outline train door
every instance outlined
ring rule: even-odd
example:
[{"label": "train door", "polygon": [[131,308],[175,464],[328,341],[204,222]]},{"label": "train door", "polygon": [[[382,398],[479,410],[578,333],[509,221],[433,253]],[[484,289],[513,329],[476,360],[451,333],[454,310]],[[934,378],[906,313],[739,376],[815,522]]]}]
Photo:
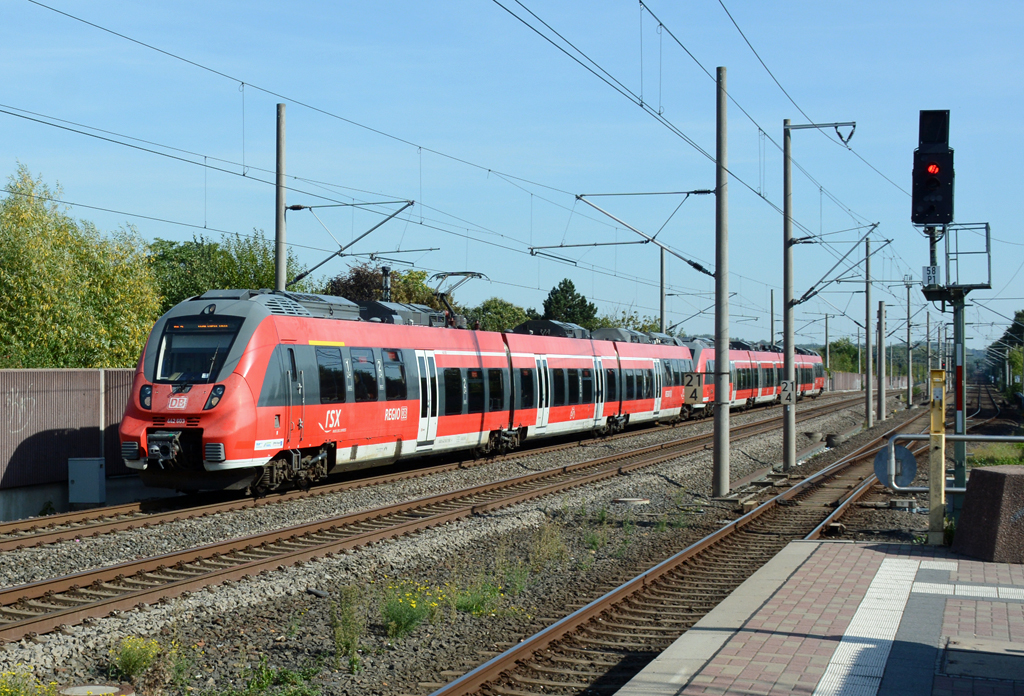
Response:
[{"label": "train door", "polygon": [[434,351],[419,351],[415,351],[420,383],[420,410],[419,425],[416,452],[431,451],[436,437],[439,399],[437,373]]},{"label": "train door", "polygon": [[595,409],[594,412],[595,426],[600,421],[603,416],[604,394],[604,375],[601,358],[594,358]]},{"label": "train door", "polygon": [[537,413],[535,430],[539,433],[545,432],[548,423],[550,398],[549,391],[548,362],[546,358],[538,357],[536,359],[538,388],[537,393],[538,398],[537,403]]},{"label": "train door", "polygon": [[654,390],[654,401],[653,414],[656,418],[660,413],[663,390],[663,369],[661,361],[655,358],[652,362],[653,366]]},{"label": "train door", "polygon": [[304,388],[304,376],[303,371],[297,369],[294,348],[288,347],[286,353],[286,366],[288,381],[288,394],[285,419],[288,426],[285,447],[298,447],[303,438],[305,401]]}]

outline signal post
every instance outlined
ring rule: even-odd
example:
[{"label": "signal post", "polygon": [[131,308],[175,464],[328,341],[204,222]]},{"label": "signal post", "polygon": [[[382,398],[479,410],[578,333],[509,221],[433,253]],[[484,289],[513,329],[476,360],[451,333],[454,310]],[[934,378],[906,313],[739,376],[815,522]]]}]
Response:
[{"label": "signal post", "polygon": [[945,392],[945,371],[940,370],[930,370],[929,381],[930,417],[929,460],[929,524],[928,541],[929,545],[942,545],[944,537],[945,497]]},{"label": "signal post", "polygon": [[[949,110],[921,110],[919,125],[919,144],[914,153],[911,223],[921,226],[929,241],[929,265],[923,269],[923,294],[928,301],[942,303],[943,312],[947,303],[953,305],[954,345],[953,385],[956,411],[954,432],[958,437],[966,434],[965,313],[965,297],[973,289],[989,289],[991,285],[990,229],[988,223],[952,225],[954,217],[954,151],[949,146]],[[964,283],[959,276],[960,258],[968,254],[987,255],[988,276],[982,283]],[[954,442],[954,486],[962,489],[966,484],[966,442],[958,438]],[[959,238],[951,246],[950,235],[957,235],[962,228],[977,232],[985,239],[985,252],[962,250]],[[944,238],[946,249],[946,279],[941,278],[936,244]],[[934,393],[937,375],[945,380],[945,371],[932,370],[930,385],[934,424],[936,398]],[[954,517],[957,517],[964,497],[960,493],[953,498]],[[934,522],[929,534],[936,533]],[[932,501],[933,517],[937,505]],[[941,479],[945,481],[943,468]]]}]

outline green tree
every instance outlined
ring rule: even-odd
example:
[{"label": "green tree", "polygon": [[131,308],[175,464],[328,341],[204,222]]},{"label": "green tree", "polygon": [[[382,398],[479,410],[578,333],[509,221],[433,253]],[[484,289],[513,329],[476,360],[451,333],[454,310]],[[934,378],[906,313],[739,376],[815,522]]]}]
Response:
[{"label": "green tree", "polygon": [[649,315],[640,315],[635,311],[622,310],[617,313],[608,313],[597,317],[591,329],[604,328],[625,328],[645,333],[660,331],[660,319]]},{"label": "green tree", "polygon": [[[274,288],[276,280],[276,253],[274,240],[267,239],[262,230],[254,230],[253,235],[225,234],[218,243],[200,235],[187,242],[180,242],[158,239],[151,245],[154,272],[157,278],[162,298],[162,311],[166,311],[181,301],[211,289],[257,289]],[[293,252],[289,249],[287,263],[287,276],[290,280],[303,271]],[[316,283],[305,279],[287,289],[299,292],[316,292]]]},{"label": "green tree", "polygon": [[1024,381],[1018,384],[1015,380],[1021,376],[1024,368],[1024,322],[1024,310],[1017,310],[1014,315],[1014,319],[1004,332],[999,341],[988,346],[988,354],[994,364],[988,370],[1000,384],[1006,380],[1004,360],[1009,360],[1011,373],[1010,383],[1006,388],[1007,396],[1023,390]]},{"label": "green tree", "polygon": [[0,368],[72,368],[129,367],[135,364],[159,310],[159,296],[146,245],[130,225],[108,235],[101,234],[92,223],[72,219],[60,205],[51,201],[61,196],[59,187],[52,192],[39,178],[33,179],[27,168],[20,164],[17,172],[8,179],[8,196],[0,202]]},{"label": "green tree", "polygon": [[565,278],[555,287],[551,290],[547,298],[543,301],[544,319],[575,323],[589,330],[597,325],[597,309],[596,305],[588,301],[585,296],[577,292],[571,280]]},{"label": "green tree", "polygon": [[471,319],[480,321],[482,330],[489,331],[502,331],[514,328],[529,319],[528,314],[524,309],[514,304],[496,297],[491,297],[483,302],[477,307],[469,310],[468,313]]},{"label": "green tree", "polygon": [[[429,306],[437,310],[444,310],[443,304],[436,297],[433,290],[427,283],[428,272],[412,270],[401,272],[392,270],[391,276],[392,301],[405,303],[422,304]],[[454,301],[449,297],[450,302],[455,306]]]},{"label": "green tree", "polygon": [[159,286],[162,297],[161,311],[165,312],[178,303],[190,297],[201,294],[207,290],[222,287],[220,268],[226,264],[225,253],[218,244],[209,240],[201,235],[188,242],[176,242],[157,238],[150,246],[153,259],[153,270]]},{"label": "green tree", "polygon": [[[351,266],[347,271],[329,280],[324,290],[325,294],[346,298],[354,302],[365,301],[380,301],[382,297],[382,287],[383,279],[382,266],[366,262]],[[444,310],[442,305],[426,282],[428,274],[424,271],[411,270],[404,272],[391,270],[391,298],[393,302],[423,304],[438,310]]]},{"label": "green tree", "polygon": [[[829,354],[830,368],[833,372],[856,372],[858,361],[858,346],[857,348],[847,336],[829,344],[830,348]],[[822,347],[819,351],[823,359],[825,355],[825,349]]]},{"label": "green tree", "polygon": [[1024,391],[1024,348],[1020,346],[1008,351],[1008,358],[1010,365],[1010,383],[1008,386],[1007,392],[1011,394]]}]

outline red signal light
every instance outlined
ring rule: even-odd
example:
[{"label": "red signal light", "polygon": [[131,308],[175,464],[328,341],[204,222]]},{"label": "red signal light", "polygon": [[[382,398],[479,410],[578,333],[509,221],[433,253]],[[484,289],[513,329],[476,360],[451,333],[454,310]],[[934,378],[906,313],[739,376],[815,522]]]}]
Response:
[{"label": "red signal light", "polygon": [[940,171],[940,166],[936,163],[932,162],[927,165],[926,170],[928,174],[933,175],[937,175]]}]

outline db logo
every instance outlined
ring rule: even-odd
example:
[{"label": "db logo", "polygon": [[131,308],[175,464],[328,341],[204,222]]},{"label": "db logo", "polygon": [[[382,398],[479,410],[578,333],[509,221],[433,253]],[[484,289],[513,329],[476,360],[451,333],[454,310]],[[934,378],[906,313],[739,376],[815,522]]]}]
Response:
[{"label": "db logo", "polygon": [[187,407],[188,399],[186,396],[173,396],[169,398],[167,406],[168,409],[182,410]]},{"label": "db logo", "polygon": [[570,413],[570,419],[574,419],[575,417],[575,407],[572,407]]}]

